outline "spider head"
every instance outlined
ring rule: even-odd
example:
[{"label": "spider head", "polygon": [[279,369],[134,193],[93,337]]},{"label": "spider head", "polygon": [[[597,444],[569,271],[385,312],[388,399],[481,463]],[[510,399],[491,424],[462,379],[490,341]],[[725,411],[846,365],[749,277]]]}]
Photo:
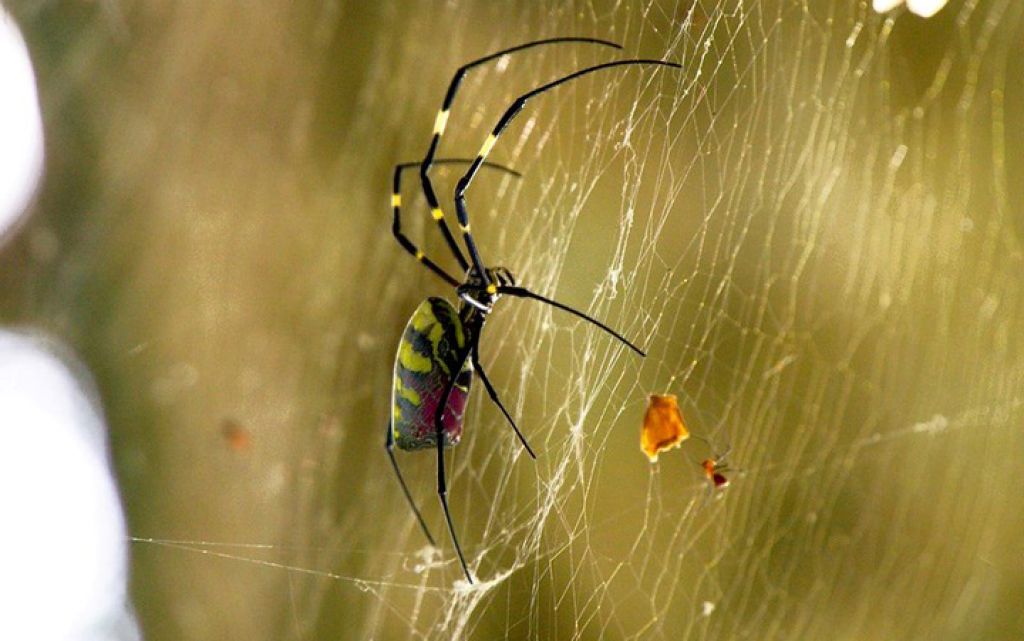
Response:
[{"label": "spider head", "polygon": [[471,267],[467,273],[465,282],[457,288],[457,294],[461,300],[477,309],[485,315],[491,312],[494,303],[500,298],[501,294],[496,291],[496,287],[512,286],[516,285],[516,280],[511,271],[504,267],[485,268],[487,280],[481,277],[475,267]]}]

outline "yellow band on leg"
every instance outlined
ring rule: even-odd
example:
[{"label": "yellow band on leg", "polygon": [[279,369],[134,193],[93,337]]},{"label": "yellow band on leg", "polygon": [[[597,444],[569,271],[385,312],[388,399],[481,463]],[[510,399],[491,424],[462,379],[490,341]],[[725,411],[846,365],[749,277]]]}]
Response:
[{"label": "yellow band on leg", "polygon": [[435,120],[434,131],[434,135],[441,135],[445,130],[449,115],[449,110],[440,110]]},{"label": "yellow band on leg", "polygon": [[494,134],[490,134],[485,141],[482,146],[479,153],[479,158],[486,158],[494,146],[497,140],[497,138]]}]

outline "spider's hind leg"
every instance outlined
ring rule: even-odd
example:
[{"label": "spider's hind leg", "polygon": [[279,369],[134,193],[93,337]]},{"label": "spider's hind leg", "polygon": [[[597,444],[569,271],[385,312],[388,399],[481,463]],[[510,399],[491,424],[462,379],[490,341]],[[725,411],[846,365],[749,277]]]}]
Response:
[{"label": "spider's hind leg", "polygon": [[[444,456],[445,436],[443,417],[457,380],[459,376],[452,376],[446,385],[437,408],[434,419],[436,437],[438,494],[452,541],[467,580],[470,584],[474,582],[466,561],[453,524],[447,499],[446,469]],[[459,361],[462,365],[469,357],[469,350],[465,351]],[[461,371],[461,366],[455,371]]]},{"label": "spider's hind leg", "polygon": [[403,493],[409,505],[416,517],[423,532],[431,545],[436,547],[436,543],[429,530],[420,512],[416,506],[412,496],[404,480],[394,454],[395,441],[392,423],[389,419],[387,426],[387,431],[385,447],[397,479],[403,491]]}]

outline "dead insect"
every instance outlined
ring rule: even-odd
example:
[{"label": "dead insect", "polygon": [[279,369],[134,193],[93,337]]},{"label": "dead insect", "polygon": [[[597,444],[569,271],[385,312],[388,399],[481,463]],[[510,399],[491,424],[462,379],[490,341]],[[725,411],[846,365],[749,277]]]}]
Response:
[{"label": "dead insect", "polygon": [[711,458],[703,460],[701,464],[705,475],[709,483],[709,490],[714,491],[723,489],[729,485],[729,479],[722,473],[730,470],[728,465],[723,462],[724,456],[716,460]]}]

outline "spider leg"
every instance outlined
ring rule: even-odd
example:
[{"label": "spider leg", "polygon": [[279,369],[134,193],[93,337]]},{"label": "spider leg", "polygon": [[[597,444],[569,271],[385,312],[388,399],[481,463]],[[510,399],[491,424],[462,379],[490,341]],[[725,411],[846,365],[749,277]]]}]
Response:
[{"label": "spider leg", "polygon": [[716,488],[713,478],[707,478],[706,481],[707,489],[705,495],[704,501],[707,502],[713,500],[715,496],[715,492]]},{"label": "spider leg", "polygon": [[[434,418],[435,426],[437,454],[438,494],[452,541],[467,580],[472,585],[474,581],[470,573],[453,524],[447,499],[446,469],[445,465],[444,450],[445,435],[444,431],[443,418],[452,391],[458,378],[457,373],[462,370],[462,365],[453,370],[456,374],[447,382]],[[463,354],[459,362],[463,365],[469,356],[469,348]]]},{"label": "spider leg", "polygon": [[436,547],[436,543],[429,530],[420,512],[417,507],[400,471],[394,452],[395,441],[392,427],[392,423],[389,419],[387,427],[387,431],[385,447],[395,473],[397,479],[408,503],[416,517],[423,532],[431,545]]},{"label": "spider leg", "polygon": [[401,232],[401,176],[404,169],[403,165],[396,165],[393,177],[393,188],[391,198],[393,214],[392,232],[399,244],[410,254],[450,285],[458,287],[460,281],[449,274],[441,267],[430,259]]},{"label": "spider leg", "polygon": [[479,334],[478,333],[472,348],[472,361],[474,368],[479,375],[492,401],[498,406],[531,458],[536,459],[536,455],[510,415],[500,400],[495,389],[489,380],[479,360],[479,349],[478,351]]},{"label": "spider leg", "polygon": [[[401,231],[401,177],[403,172],[416,166],[420,163],[401,163],[395,166],[391,199],[393,210],[393,220],[392,231],[399,244],[419,261],[452,286],[458,286],[459,281],[449,274],[414,245]],[[496,163],[485,163],[486,167],[500,170],[517,177],[521,177],[520,173]],[[435,164],[471,164],[471,159],[446,159],[436,159]]]},{"label": "spider leg", "polygon": [[646,353],[609,326],[578,310],[554,300],[535,293],[523,287],[509,286],[499,286],[496,291],[501,294],[507,294],[514,297],[535,299],[552,306],[572,314],[595,325],[614,337],[643,357],[645,357]]},{"label": "spider leg", "polygon": [[[441,231],[452,253],[464,271],[468,269],[468,263],[445,220],[445,215],[439,204],[429,174],[429,170],[435,161],[434,157],[446,127],[451,107],[459,87],[466,73],[473,68],[512,53],[538,46],[559,43],[589,43],[621,49],[621,46],[611,42],[592,38],[564,37],[534,41],[496,52],[469,62],[461,66],[455,73],[446,92],[441,109],[436,118],[431,142],[424,158],[420,164],[420,176],[422,188],[433,217]],[[476,259],[473,265],[483,274],[482,265]]]},{"label": "spider leg", "polygon": [[501,117],[492,131],[485,140],[477,156],[465,174],[459,181],[455,190],[455,204],[461,231],[475,268],[481,275],[486,283],[490,285],[489,279],[483,267],[478,251],[471,235],[465,200],[465,194],[477,172],[482,165],[503,131],[526,105],[529,100],[576,78],[601,70],[620,66],[639,65],[653,65],[680,68],[679,64],[659,60],[643,59],[632,59],[605,63],[580,70],[527,92],[514,100]]}]

